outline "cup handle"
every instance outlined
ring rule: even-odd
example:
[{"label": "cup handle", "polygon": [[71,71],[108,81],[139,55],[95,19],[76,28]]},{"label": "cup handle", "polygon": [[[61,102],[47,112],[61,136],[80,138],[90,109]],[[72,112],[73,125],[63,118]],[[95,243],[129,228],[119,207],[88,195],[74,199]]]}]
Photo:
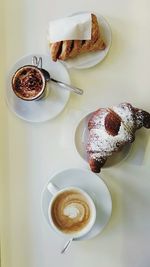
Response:
[{"label": "cup handle", "polygon": [[60,189],[54,184],[50,182],[47,186],[48,191],[53,195],[55,195]]},{"label": "cup handle", "polygon": [[33,56],[32,59],[32,65],[33,65],[38,68],[42,68],[42,57]]}]

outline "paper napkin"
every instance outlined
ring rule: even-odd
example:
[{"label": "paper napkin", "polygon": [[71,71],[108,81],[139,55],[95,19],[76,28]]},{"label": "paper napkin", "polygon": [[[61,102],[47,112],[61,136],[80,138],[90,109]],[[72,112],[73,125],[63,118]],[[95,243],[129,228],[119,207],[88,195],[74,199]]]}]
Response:
[{"label": "paper napkin", "polygon": [[91,24],[92,26],[91,19],[91,13],[87,13],[85,14],[74,15],[69,17],[68,17],[52,21],[49,22],[48,35],[48,40],[51,44],[52,43],[65,40],[90,40],[91,38]]}]

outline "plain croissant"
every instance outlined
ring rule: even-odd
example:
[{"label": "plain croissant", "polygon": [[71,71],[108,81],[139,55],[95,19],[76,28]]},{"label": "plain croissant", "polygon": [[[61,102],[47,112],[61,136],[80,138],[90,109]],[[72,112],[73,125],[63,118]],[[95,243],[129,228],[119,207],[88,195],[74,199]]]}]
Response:
[{"label": "plain croissant", "polygon": [[131,104],[127,103],[123,103],[115,107],[109,108],[101,108],[94,112],[91,117],[88,123],[89,135],[88,141],[86,149],[87,151],[89,164],[92,171],[98,173],[100,172],[101,168],[105,163],[108,157],[112,155],[113,152],[116,152],[121,150],[123,146],[134,141],[135,137],[135,132],[139,129],[144,126],[146,128],[150,128],[150,114],[142,109],[134,108]]}]

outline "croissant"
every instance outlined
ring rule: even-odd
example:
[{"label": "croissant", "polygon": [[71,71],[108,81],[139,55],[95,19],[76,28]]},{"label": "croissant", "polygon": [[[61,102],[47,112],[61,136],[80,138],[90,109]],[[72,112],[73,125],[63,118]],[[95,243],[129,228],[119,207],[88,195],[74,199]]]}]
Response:
[{"label": "croissant", "polygon": [[101,169],[104,165],[108,157],[110,157],[114,151],[115,152],[120,151],[125,145],[134,141],[135,137],[135,132],[139,129],[144,126],[146,128],[150,129],[150,113],[140,109],[134,108],[131,104],[127,103],[122,103],[117,106],[110,108],[101,108],[94,112],[90,118],[88,122],[89,135],[87,144],[86,149],[88,156],[88,160],[91,170],[96,173],[99,173]]},{"label": "croissant", "polygon": [[92,18],[92,25],[91,36],[91,40],[64,40],[50,44],[50,50],[53,61],[57,61],[57,59],[65,61],[66,60],[70,58],[72,58],[80,54],[87,52],[100,50],[104,50],[106,46],[103,40],[100,32],[100,28],[98,23],[97,18],[94,14],[91,14]]}]

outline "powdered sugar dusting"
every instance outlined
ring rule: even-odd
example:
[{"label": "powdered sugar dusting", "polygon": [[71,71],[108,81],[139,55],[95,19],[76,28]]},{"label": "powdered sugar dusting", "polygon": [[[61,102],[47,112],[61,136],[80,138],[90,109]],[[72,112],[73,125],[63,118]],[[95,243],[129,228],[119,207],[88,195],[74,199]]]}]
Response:
[{"label": "powdered sugar dusting", "polygon": [[105,118],[108,113],[106,109],[100,109],[94,113],[92,117],[92,119],[90,119],[89,124],[90,128],[97,128],[104,127]]},{"label": "powdered sugar dusting", "polygon": [[90,132],[89,137],[89,141],[87,147],[87,151],[90,152],[96,152],[93,154],[92,153],[92,159],[94,156],[94,159],[96,155],[93,155],[96,153],[98,153],[98,156],[103,157],[111,156],[112,152],[117,151],[122,142],[124,142],[124,143],[129,141],[129,135],[127,131],[124,127],[122,123],[119,130],[118,135],[114,136],[109,135],[106,131],[104,127],[99,128],[95,129],[91,129]]},{"label": "powdered sugar dusting", "polygon": [[123,103],[125,104],[120,104],[119,106],[115,106],[111,109],[115,112],[121,117],[122,121],[123,122],[125,127],[132,133],[132,132],[135,127],[135,122],[134,113],[131,105],[129,104]]},{"label": "powdered sugar dusting", "polygon": [[113,107],[112,110],[121,117],[121,124],[117,135],[113,136],[107,133],[106,129],[105,128],[105,118],[110,111],[106,109],[105,108],[105,113],[103,108],[101,112],[97,113],[92,119],[94,127],[90,129],[89,136],[89,138],[87,146],[87,151],[90,155],[91,158],[99,160],[102,158],[110,156],[113,152],[118,151],[119,148],[133,139],[134,130],[135,126],[134,117],[132,110],[132,109],[129,108],[128,104],[124,104],[121,106]]},{"label": "powdered sugar dusting", "polygon": [[136,111],[136,125],[137,129],[141,128],[143,125],[144,118],[143,111],[139,109],[139,110]]}]

